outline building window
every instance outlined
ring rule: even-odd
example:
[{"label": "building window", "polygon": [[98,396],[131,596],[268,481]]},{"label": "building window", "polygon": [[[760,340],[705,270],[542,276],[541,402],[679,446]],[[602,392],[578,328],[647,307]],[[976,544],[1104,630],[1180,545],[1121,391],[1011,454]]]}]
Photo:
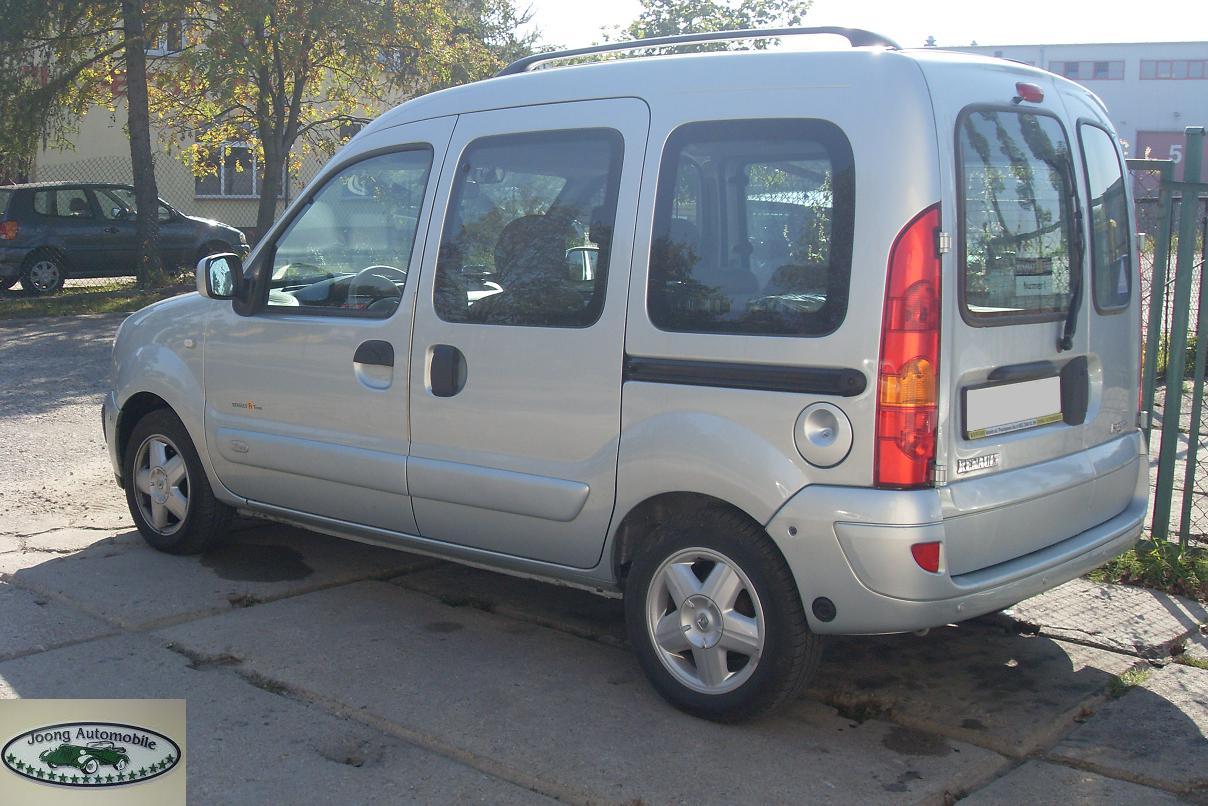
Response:
[{"label": "building window", "polygon": [[216,149],[211,150],[209,158],[205,162],[208,172],[203,176],[195,177],[195,197],[257,197],[259,192],[258,160],[255,151],[247,142],[229,142]]},{"label": "building window", "polygon": [[1208,77],[1208,60],[1183,60],[1142,60],[1140,70],[1140,78],[1144,80],[1203,80]]},{"label": "building window", "polygon": [[177,54],[185,49],[184,24],[182,20],[174,20],[165,23],[151,40],[146,50],[147,54],[153,56],[165,56]]},{"label": "building window", "polygon": [[1124,62],[1120,60],[1100,60],[1098,61],[1055,61],[1050,64],[1050,71],[1074,80],[1082,81],[1091,80],[1121,80],[1124,76]]}]

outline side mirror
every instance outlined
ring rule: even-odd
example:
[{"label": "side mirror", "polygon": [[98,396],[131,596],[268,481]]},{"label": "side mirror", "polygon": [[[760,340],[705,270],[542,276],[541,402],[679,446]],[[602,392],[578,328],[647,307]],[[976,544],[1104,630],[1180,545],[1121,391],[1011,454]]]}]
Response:
[{"label": "side mirror", "polygon": [[199,261],[196,271],[197,292],[203,297],[219,300],[234,299],[243,281],[243,268],[241,259],[232,252],[208,256]]}]

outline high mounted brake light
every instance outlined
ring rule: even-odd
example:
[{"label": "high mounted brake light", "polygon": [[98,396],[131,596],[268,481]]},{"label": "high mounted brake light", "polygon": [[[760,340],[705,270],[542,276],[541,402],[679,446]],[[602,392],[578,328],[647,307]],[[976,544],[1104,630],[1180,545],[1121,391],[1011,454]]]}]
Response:
[{"label": "high mounted brake light", "polygon": [[918,214],[899,234],[890,252],[881,338],[874,466],[874,482],[878,487],[915,488],[931,484],[930,471],[935,458],[939,348],[941,272],[936,238],[940,228],[940,208],[938,203]]},{"label": "high mounted brake light", "polygon": [[1019,82],[1015,85],[1016,91],[1016,95],[1013,99],[1014,104],[1018,104],[1025,101],[1032,103],[1041,103],[1044,99],[1044,93],[1041,87],[1035,84],[1023,82]]}]

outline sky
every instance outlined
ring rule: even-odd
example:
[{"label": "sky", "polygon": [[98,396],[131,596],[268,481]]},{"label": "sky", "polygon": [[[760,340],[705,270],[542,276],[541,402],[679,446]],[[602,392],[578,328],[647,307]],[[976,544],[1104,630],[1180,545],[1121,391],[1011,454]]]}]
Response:
[{"label": "sky", "polygon": [[[866,28],[895,40],[904,47],[921,47],[929,36],[935,36],[938,46],[965,46],[974,41],[981,45],[1208,40],[1208,4],[1200,0],[1148,0],[1144,3],[1125,3],[1114,0],[1008,0],[995,3],[984,0],[815,0],[803,24],[812,26],[829,25]],[[600,27],[628,24],[642,7],[636,0],[517,0],[518,7],[532,6],[534,22],[548,43],[568,47],[581,47],[600,41]],[[1129,9],[1128,13],[1112,13],[1112,9]]]}]

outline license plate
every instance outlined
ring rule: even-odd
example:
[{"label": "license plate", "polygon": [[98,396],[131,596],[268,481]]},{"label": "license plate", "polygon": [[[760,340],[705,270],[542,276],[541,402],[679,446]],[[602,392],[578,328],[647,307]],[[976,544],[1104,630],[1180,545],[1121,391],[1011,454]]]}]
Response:
[{"label": "license plate", "polygon": [[987,386],[965,389],[965,426],[966,438],[976,440],[1037,427],[1061,421],[1063,417],[1061,410],[1061,379],[1055,376],[1015,383]]}]

